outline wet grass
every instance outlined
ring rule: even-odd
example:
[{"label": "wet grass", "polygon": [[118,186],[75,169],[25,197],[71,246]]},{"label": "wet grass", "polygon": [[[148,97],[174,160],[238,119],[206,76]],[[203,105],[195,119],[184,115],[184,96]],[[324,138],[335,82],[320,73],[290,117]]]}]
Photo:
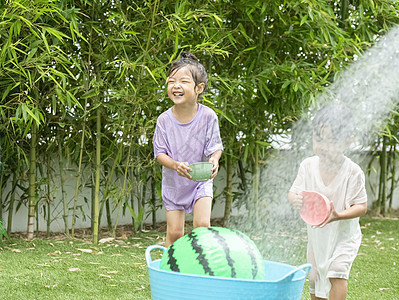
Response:
[{"label": "wet grass", "polygon": [[94,246],[89,241],[65,239],[61,240],[39,240],[27,241],[23,239],[12,239],[0,245],[0,282],[2,299],[151,299],[147,268],[144,259],[145,248],[150,245],[158,243],[162,240],[158,232],[154,231],[144,233],[140,233],[127,240],[117,239]]},{"label": "wet grass", "polygon": [[[148,273],[144,255],[147,246],[154,244],[162,243],[165,232],[152,230],[142,233],[106,241],[94,247],[88,239],[69,239],[65,237],[60,237],[49,239],[38,239],[31,241],[14,237],[0,245],[0,282],[2,299],[151,299],[150,285],[148,279]],[[363,241],[358,255],[351,270],[348,299],[398,299],[399,281],[399,219],[380,219],[362,218],[361,222],[363,235]],[[306,282],[302,299],[309,299]]]},{"label": "wet grass", "polygon": [[351,271],[349,283],[349,295],[348,299],[399,299],[399,219],[361,219],[363,238],[358,257],[356,258]]},{"label": "wet grass", "polygon": [[[347,299],[360,300],[370,300],[399,299],[399,219],[380,219],[362,218],[360,221],[362,229],[363,238],[359,253],[352,267],[348,283],[348,295]],[[304,293],[302,299],[310,299],[307,287],[305,283]]]}]

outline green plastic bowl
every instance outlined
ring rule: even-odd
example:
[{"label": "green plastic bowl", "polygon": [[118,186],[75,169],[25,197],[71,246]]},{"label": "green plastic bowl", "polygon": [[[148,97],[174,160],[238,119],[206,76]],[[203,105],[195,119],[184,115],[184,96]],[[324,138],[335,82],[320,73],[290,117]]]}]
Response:
[{"label": "green plastic bowl", "polygon": [[189,172],[192,177],[192,180],[198,182],[203,182],[209,180],[211,175],[212,175],[212,171],[213,163],[209,162],[198,162],[200,163],[195,163],[188,166],[193,170]]}]

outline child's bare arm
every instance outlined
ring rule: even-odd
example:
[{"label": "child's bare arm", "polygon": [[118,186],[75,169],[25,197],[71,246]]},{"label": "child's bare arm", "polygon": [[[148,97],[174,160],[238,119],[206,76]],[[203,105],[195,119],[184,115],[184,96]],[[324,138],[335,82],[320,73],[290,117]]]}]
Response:
[{"label": "child's bare arm", "polygon": [[180,176],[185,177],[192,180],[192,176],[187,172],[192,170],[188,167],[189,166],[188,162],[179,162],[174,160],[169,156],[166,154],[161,154],[157,156],[157,161],[167,168],[175,170],[178,174]]},{"label": "child's bare arm", "polygon": [[325,223],[320,226],[320,228],[324,227],[327,224],[331,222],[339,220],[350,219],[363,216],[367,211],[367,202],[363,203],[357,204],[355,204],[350,207],[349,208],[338,213],[335,209],[333,205],[331,214],[329,218]]},{"label": "child's bare arm", "polygon": [[209,160],[209,162],[211,162],[213,163],[211,179],[215,177],[216,176],[218,172],[219,162],[222,152],[221,150],[217,150],[219,151],[215,151],[211,156]]},{"label": "child's bare arm", "polygon": [[367,202],[359,204],[357,204],[353,205],[349,208],[339,213],[338,214],[338,218],[341,219],[349,219],[353,218],[360,217],[366,214],[367,210]]}]

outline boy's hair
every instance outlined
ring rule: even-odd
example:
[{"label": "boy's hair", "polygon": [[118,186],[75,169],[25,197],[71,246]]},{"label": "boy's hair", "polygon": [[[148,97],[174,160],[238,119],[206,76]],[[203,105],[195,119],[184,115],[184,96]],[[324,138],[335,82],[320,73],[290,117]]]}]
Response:
[{"label": "boy's hair", "polygon": [[314,118],[312,123],[314,132],[316,136],[320,137],[322,129],[326,126],[330,126],[332,135],[334,139],[341,141],[345,141],[354,135],[355,131],[355,123],[354,118],[350,110],[346,105],[337,103],[329,103],[321,108],[316,114]]},{"label": "boy's hair", "polygon": [[201,83],[205,84],[203,92],[199,94],[199,98],[201,98],[203,94],[207,87],[207,75],[206,71],[204,67],[198,60],[196,56],[188,51],[183,51],[180,55],[179,59],[173,63],[169,71],[168,77],[170,76],[178,70],[183,67],[187,67],[191,74],[196,86]]}]

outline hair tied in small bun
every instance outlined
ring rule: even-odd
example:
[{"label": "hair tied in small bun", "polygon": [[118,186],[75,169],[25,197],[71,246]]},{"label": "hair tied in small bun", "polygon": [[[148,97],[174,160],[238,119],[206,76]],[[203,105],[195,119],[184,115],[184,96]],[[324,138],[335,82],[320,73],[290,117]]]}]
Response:
[{"label": "hair tied in small bun", "polygon": [[188,51],[185,51],[181,52],[181,58],[186,59],[190,59],[196,61],[198,61],[198,59],[195,55]]},{"label": "hair tied in small bun", "polygon": [[188,51],[182,51],[180,54],[180,58],[174,62],[173,62],[169,71],[168,76],[169,77],[175,73],[178,69],[185,67],[189,70],[195,83],[195,86],[199,85],[199,84],[204,82],[205,86],[202,92],[198,97],[201,99],[203,94],[207,87],[207,74],[204,66],[200,63],[198,59],[195,55]]}]

